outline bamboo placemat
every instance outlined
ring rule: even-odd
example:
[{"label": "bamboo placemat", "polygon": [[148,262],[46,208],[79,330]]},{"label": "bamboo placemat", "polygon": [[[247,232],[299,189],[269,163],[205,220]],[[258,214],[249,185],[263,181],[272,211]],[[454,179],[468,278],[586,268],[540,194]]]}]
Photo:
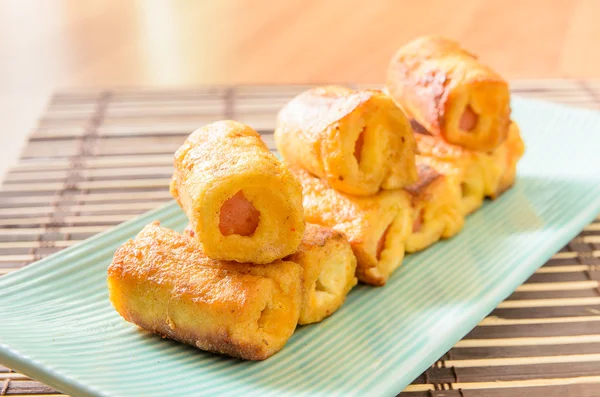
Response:
[{"label": "bamboo placemat", "polygon": [[[173,153],[196,127],[222,118],[232,118],[251,125],[261,133],[270,148],[275,149],[272,134],[276,112],[294,95],[306,88],[302,86],[240,86],[236,87],[205,87],[175,90],[126,90],[65,92],[54,95],[16,165],[9,171],[0,190],[0,275],[8,273],[171,200],[168,189]],[[400,394],[407,397],[556,396],[600,396],[600,219],[597,219],[534,275],[476,328]],[[514,81],[512,87],[515,94],[600,110],[600,81]],[[46,396],[60,394],[51,388],[0,365],[0,395],[19,396]]]}]

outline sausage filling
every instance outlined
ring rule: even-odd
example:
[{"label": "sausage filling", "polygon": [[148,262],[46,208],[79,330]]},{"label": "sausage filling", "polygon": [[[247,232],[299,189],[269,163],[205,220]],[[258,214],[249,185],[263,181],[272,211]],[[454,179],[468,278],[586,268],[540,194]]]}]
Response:
[{"label": "sausage filling", "polygon": [[246,199],[241,190],[222,205],[220,212],[220,218],[219,229],[224,236],[235,234],[243,236],[251,236],[255,231],[258,226],[260,218],[260,212],[253,206],[251,202]]},{"label": "sausage filling", "polygon": [[459,124],[460,129],[467,132],[472,131],[475,127],[478,121],[478,116],[473,110],[470,106],[467,106],[460,119]]}]

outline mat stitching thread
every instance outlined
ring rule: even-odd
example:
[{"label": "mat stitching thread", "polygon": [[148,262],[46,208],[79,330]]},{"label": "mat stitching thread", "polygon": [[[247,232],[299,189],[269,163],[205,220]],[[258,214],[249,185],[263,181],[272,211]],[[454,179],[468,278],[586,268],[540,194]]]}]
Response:
[{"label": "mat stitching thread", "polygon": [[457,372],[456,367],[452,366],[451,368],[453,376],[454,376],[454,383],[460,383],[459,377]]},{"label": "mat stitching thread", "polygon": [[5,379],[2,389],[0,391],[0,396],[3,396],[7,395],[7,394],[11,380],[11,378],[6,378],[8,379]]},{"label": "mat stitching thread", "polygon": [[88,119],[84,129],[83,135],[75,138],[77,141],[77,154],[69,158],[69,169],[65,177],[63,187],[54,194],[53,200],[51,206],[51,212],[49,221],[43,225],[43,232],[38,237],[37,241],[40,242],[39,246],[32,249],[34,256],[34,261],[39,260],[41,256],[37,250],[45,245],[50,246],[54,246],[55,239],[49,240],[46,244],[41,242],[44,235],[58,230],[60,224],[64,219],[63,215],[58,215],[59,212],[62,213],[64,201],[62,200],[68,191],[76,189],[77,180],[80,176],[79,174],[82,163],[81,157],[84,153],[84,149],[86,137],[94,129],[95,117],[99,110],[101,99],[97,99],[95,113]]},{"label": "mat stitching thread", "polygon": [[[576,260],[579,264],[586,265],[587,269],[583,271],[583,272],[589,281],[596,281],[596,280],[591,273],[599,270],[600,266],[592,264],[587,263],[586,258],[594,258],[592,251],[588,252],[584,251],[577,252]],[[600,296],[600,283],[593,289],[596,295]]]},{"label": "mat stitching thread", "polygon": [[[79,194],[75,196],[74,205],[79,209],[74,213],[74,216],[80,216],[81,208],[79,204],[83,202],[83,197],[89,193],[89,189],[79,189],[77,183],[85,179],[81,171],[85,168],[85,162],[88,157],[93,157],[95,144],[97,140],[99,129],[103,122],[106,115],[107,108],[110,103],[113,96],[113,93],[109,91],[104,91],[99,94],[96,111],[92,117],[91,124],[85,135],[78,157],[76,158],[77,164],[76,171],[72,174],[73,180],[73,184],[70,186],[71,190],[78,190]],[[66,240],[70,239],[70,233],[66,236]]]}]

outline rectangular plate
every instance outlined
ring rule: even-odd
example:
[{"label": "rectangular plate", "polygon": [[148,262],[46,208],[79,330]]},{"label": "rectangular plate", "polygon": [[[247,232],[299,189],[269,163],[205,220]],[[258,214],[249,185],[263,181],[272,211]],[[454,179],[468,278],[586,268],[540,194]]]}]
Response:
[{"label": "rectangular plate", "polygon": [[181,230],[187,221],[174,202],[0,279],[0,362],[67,393],[80,396],[155,396],[178,395],[194,396],[287,395],[395,395],[439,358],[596,216],[600,208],[600,116],[594,112],[516,98],[513,102],[513,115],[521,127],[528,151],[519,166],[518,181],[514,188],[470,217],[463,232],[451,240],[439,243],[424,252],[407,257],[403,265],[384,288],[357,286],[340,311],[320,324],[300,327],[282,351],[264,362],[244,362],[203,352],[144,332],[121,319],[107,299],[106,270],[117,247],[155,218],[165,226]]}]

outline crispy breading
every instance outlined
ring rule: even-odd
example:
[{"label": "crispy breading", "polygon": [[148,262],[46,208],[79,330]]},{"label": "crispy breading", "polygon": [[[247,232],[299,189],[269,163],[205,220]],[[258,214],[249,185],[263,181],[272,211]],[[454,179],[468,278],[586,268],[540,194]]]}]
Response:
[{"label": "crispy breading", "polygon": [[193,132],[175,154],[174,163],[175,172],[171,184],[171,193],[186,213],[195,231],[196,237],[203,244],[206,254],[211,258],[249,263],[268,263],[295,252],[303,236],[304,228],[301,187],[298,181],[278,159],[270,152],[258,133],[246,125],[232,121],[220,121],[206,126]]},{"label": "crispy breading", "polygon": [[385,93],[375,90],[352,90],[348,88],[336,86],[314,88],[302,93],[289,102],[278,114],[275,138],[278,150],[290,166],[303,168],[325,180],[335,189],[349,194],[365,196],[375,194],[381,189],[394,189],[401,188],[416,181],[417,175],[414,159],[416,146],[410,125],[404,114]]},{"label": "crispy breading", "polygon": [[426,36],[415,39],[399,49],[389,64],[387,76],[386,90],[394,100],[406,113],[408,117],[413,118],[434,136],[438,136],[450,143],[472,150],[488,151],[496,148],[506,139],[510,118],[510,93],[507,81],[483,63],[474,55],[463,49],[457,42],[438,36]]},{"label": "crispy breading", "polygon": [[157,221],[145,227],[135,238],[122,245],[116,252],[108,271],[109,298],[115,308],[123,318],[143,328],[166,337],[196,346],[201,349],[250,360],[263,360],[280,350],[294,332],[299,317],[302,300],[302,268],[295,263],[281,260],[267,265],[260,265],[221,261],[208,258],[197,240],[160,226]]}]

